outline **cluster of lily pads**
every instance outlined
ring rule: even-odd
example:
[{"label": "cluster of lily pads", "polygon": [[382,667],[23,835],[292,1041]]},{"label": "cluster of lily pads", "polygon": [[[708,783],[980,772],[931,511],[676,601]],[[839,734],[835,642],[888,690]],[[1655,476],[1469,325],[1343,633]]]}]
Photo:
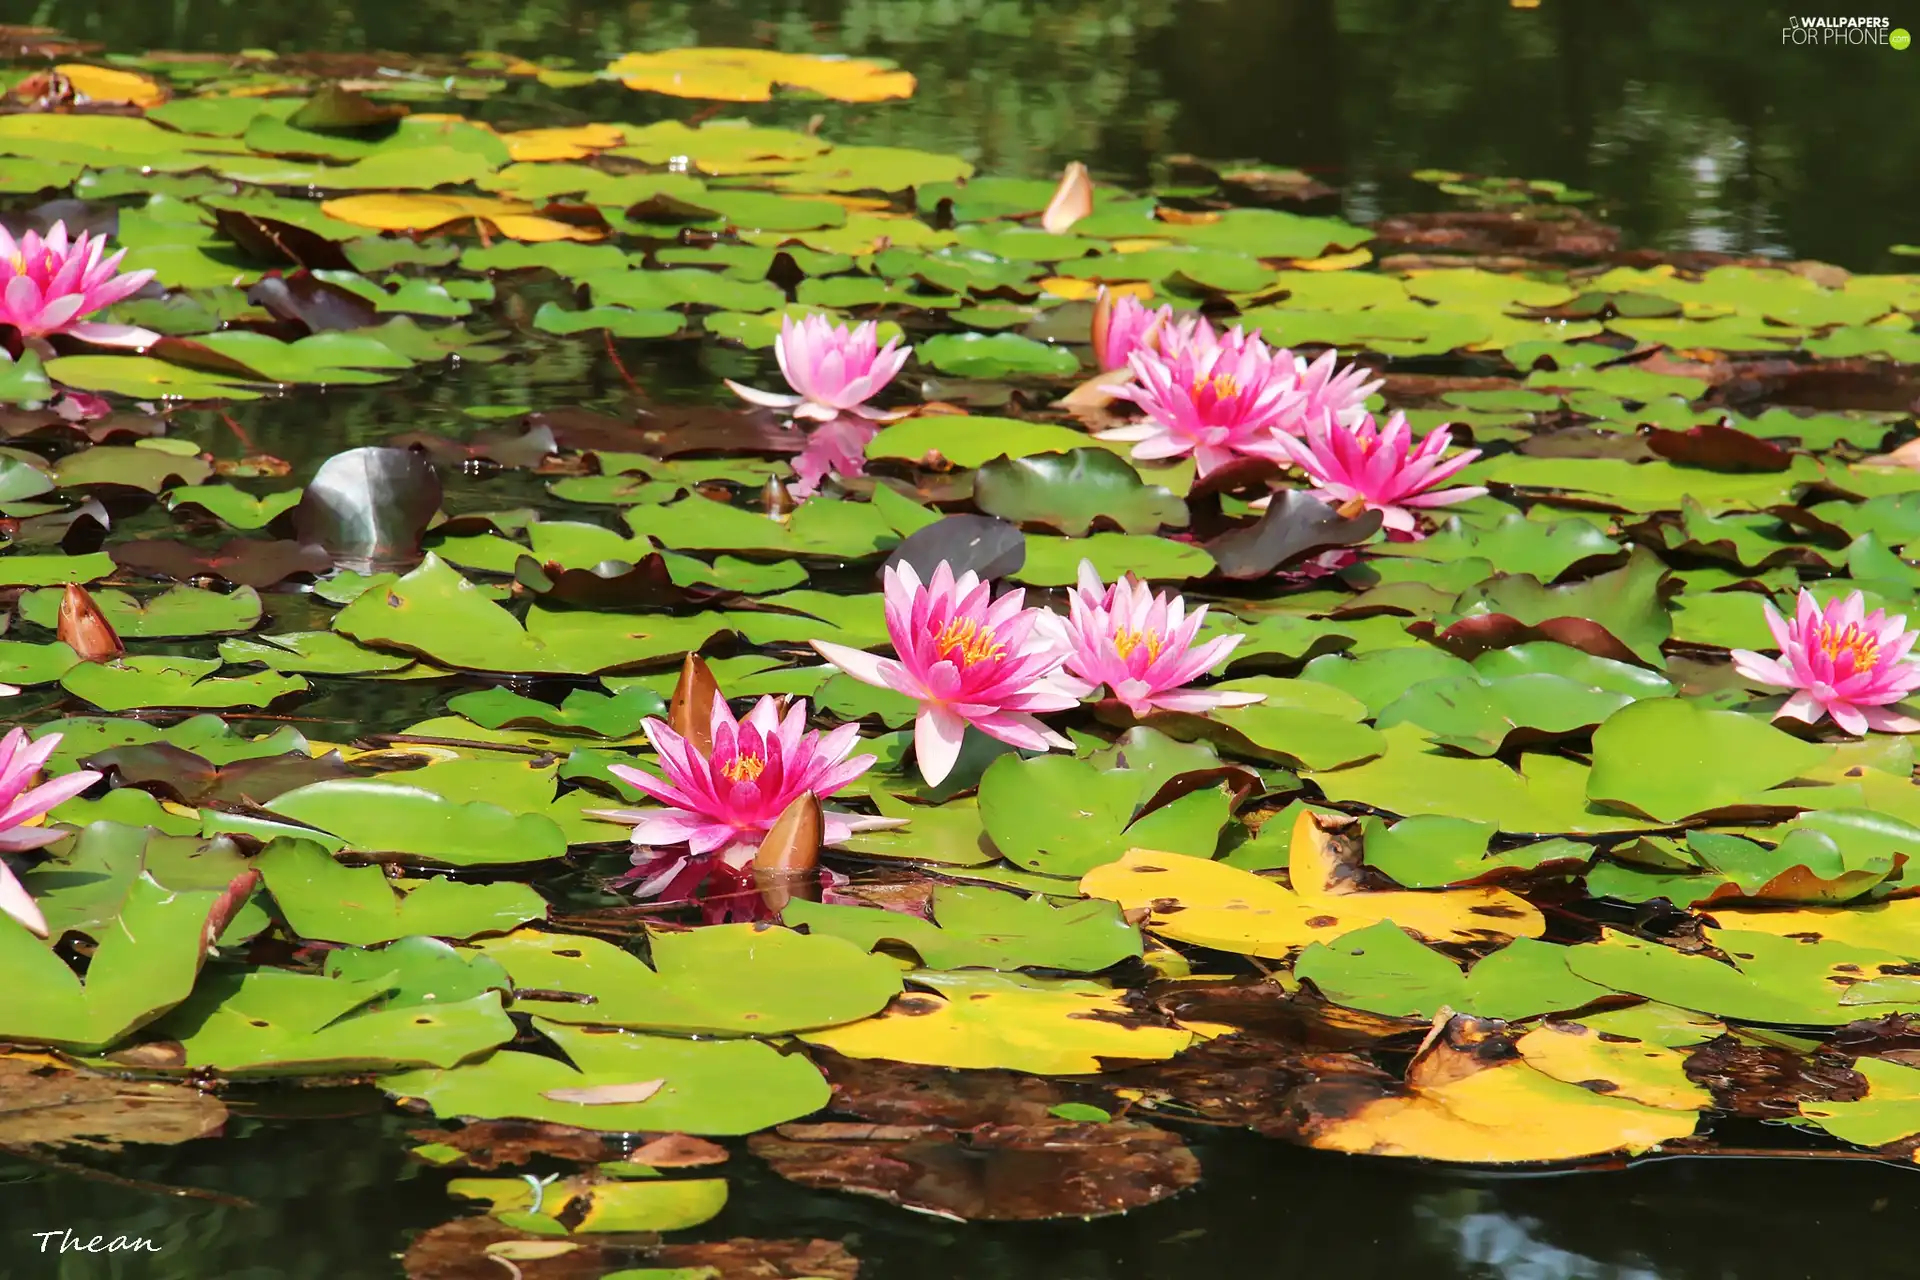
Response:
[{"label": "cluster of lily pads", "polygon": [[[19,41],[0,130],[9,362],[0,369],[0,681],[25,732],[0,746],[0,1104],[0,1147],[189,1139],[219,1132],[225,1092],[255,1080],[367,1078],[425,1119],[420,1159],[474,1170],[559,1161],[566,1177],[462,1176],[449,1189],[490,1206],[421,1237],[406,1264],[420,1278],[567,1256],[587,1275],[644,1265],[797,1276],[853,1273],[838,1241],[657,1242],[721,1213],[728,1160],[962,1219],[1086,1216],[1146,1206],[1199,1180],[1181,1122],[1230,1123],[1322,1150],[1506,1165],[1715,1149],[1723,1116],[1754,1117],[1905,1160],[1920,1144],[1920,1071],[1904,1060],[1920,1008],[1919,792],[1908,716],[1919,487],[1920,277],[1632,249],[1553,184],[1439,175],[1465,207],[1359,224],[1297,207],[1310,190],[1224,163],[1168,192],[978,176],[959,158],[728,119],[550,123],[460,115],[473,78],[522,78],[561,100],[583,82],[746,104],[788,91],[878,104],[913,92],[911,75],[881,64],[713,49],[631,57],[590,73],[484,58],[434,77],[345,74],[322,60],[101,58],[45,32]],[[672,348],[714,368],[710,400],[527,405],[512,423],[340,451],[313,470],[207,434],[236,401],[271,412],[332,387],[465,379],[480,365],[587,351],[611,366]],[[388,732],[302,710],[350,697],[429,713]]]}]

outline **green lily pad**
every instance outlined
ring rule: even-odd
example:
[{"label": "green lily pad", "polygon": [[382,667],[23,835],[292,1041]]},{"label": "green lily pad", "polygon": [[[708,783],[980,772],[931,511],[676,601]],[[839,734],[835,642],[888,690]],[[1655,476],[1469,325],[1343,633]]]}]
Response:
[{"label": "green lily pad", "polygon": [[80,660],[66,644],[56,641],[45,645],[9,640],[0,640],[0,684],[31,685],[50,683],[59,679]]},{"label": "green lily pad", "polygon": [[451,866],[477,866],[544,861],[565,855],[565,836],[555,821],[541,813],[518,813],[483,800],[460,802],[422,788],[369,779],[343,779],[310,784],[278,795],[265,806],[268,811],[335,836],[349,849],[369,853],[396,853]]},{"label": "green lily pad", "polygon": [[977,467],[999,456],[1017,458],[1046,453],[1067,453],[1083,447],[1105,447],[1085,433],[1057,425],[1004,418],[972,416],[956,421],[941,414],[908,419],[885,427],[868,444],[865,455],[870,459],[901,459],[915,462],[932,455],[959,466]]},{"label": "green lily pad", "polygon": [[546,918],[547,902],[529,886],[510,882],[488,885],[463,883],[439,877],[408,885],[395,884],[377,867],[350,868],[339,864],[327,850],[310,841],[283,839],[273,841],[260,855],[256,864],[289,926],[301,937],[365,947],[411,935],[462,939],[483,933],[505,933],[526,922]]},{"label": "green lily pad", "polygon": [[322,675],[369,675],[402,671],[415,665],[410,657],[368,649],[334,633],[321,631],[265,635],[250,639],[228,639],[221,642],[219,653],[222,660],[231,665],[258,663],[274,671]]},{"label": "green lily pad", "polygon": [[[262,602],[256,590],[244,586],[227,593],[177,585],[155,595],[143,597],[112,589],[92,593],[94,602],[116,633],[126,639],[158,639],[191,637],[247,631],[258,624],[262,616]],[[47,589],[23,593],[17,606],[22,619],[51,630],[56,627],[63,589]]]},{"label": "green lily pad", "polygon": [[219,894],[211,891],[166,890],[144,873],[131,884],[117,918],[120,927],[105,929],[84,981],[44,943],[11,919],[0,919],[0,968],[17,987],[0,1010],[0,1036],[17,1043],[46,1044],[75,1049],[97,1049],[111,1045],[180,1003],[193,988],[205,947],[204,931]]},{"label": "green lily pad", "polygon": [[212,673],[220,668],[221,660],[158,656],[129,656],[112,663],[82,663],[62,677],[62,688],[107,712],[152,708],[207,708],[266,707],[277,698],[308,689],[308,682],[300,676],[268,673],[236,677],[215,677]]},{"label": "green lily pad", "polygon": [[1146,483],[1128,462],[1106,449],[1077,448],[1063,454],[1046,453],[991,460],[980,467],[974,477],[974,501],[981,512],[1019,523],[1038,523],[1073,537],[1088,533],[1097,519],[1110,521],[1126,533],[1152,533],[1163,527],[1182,528],[1189,521],[1185,502],[1165,488]]},{"label": "green lily pad", "polygon": [[1043,897],[1027,898],[989,888],[942,884],[934,887],[931,905],[933,921],[875,908],[823,905],[795,899],[781,913],[786,924],[805,927],[812,933],[842,937],[870,949],[888,941],[911,948],[927,968],[944,969],[973,967],[1008,970],[1029,967],[1092,973],[1141,954],[1139,931],[1122,920],[1116,903],[1090,899],[1056,908]]},{"label": "green lily pad", "polygon": [[1594,732],[1593,769],[1586,789],[1590,798],[1662,821],[1674,821],[1723,808],[1756,804],[1793,804],[1793,795],[1768,790],[1815,769],[1831,755],[1831,749],[1797,739],[1757,717],[1738,712],[1711,710],[1679,697],[1638,701],[1619,710]]},{"label": "green lily pad", "polygon": [[1566,964],[1576,975],[1619,991],[1725,1018],[1783,1025],[1836,1026],[1853,1020],[1918,1009],[1920,1002],[1895,998],[1883,1004],[1847,1002],[1848,992],[1885,971],[1898,973],[1907,966],[1900,956],[1828,941],[1806,942],[1753,931],[1709,931],[1709,939],[1728,957],[1725,961],[1706,954],[1691,955],[1610,929],[1601,941],[1566,948]]},{"label": "green lily pad", "polygon": [[384,977],[366,978],[308,974],[269,967],[215,971],[206,975],[187,1000],[155,1029],[179,1041],[187,1068],[213,1068],[225,1074],[315,1074],[451,1066],[513,1039],[514,1026],[502,1009],[497,990],[461,999],[439,1000],[434,992],[414,1001],[394,994],[395,984]]},{"label": "green lily pad", "polygon": [[[438,1116],[483,1119],[523,1118],[606,1132],[675,1132],[714,1136],[743,1135],[810,1114],[825,1106],[832,1093],[817,1069],[802,1054],[784,1053],[764,1041],[749,1039],[699,1040],[605,1028],[573,1027],[536,1017],[532,1025],[564,1051],[566,1058],[503,1049],[473,1063],[444,1070],[406,1072],[382,1077],[380,1087],[400,1098],[423,1098]],[[646,1102],[590,1104],[564,1100],[567,1092],[602,1085],[629,1085],[652,1080],[666,1081]]]},{"label": "green lily pad", "polygon": [[980,781],[979,808],[986,833],[1007,859],[1020,866],[1049,875],[1078,876],[1138,846],[1211,858],[1228,817],[1228,799],[1219,786],[1194,791],[1143,817],[1139,812],[1163,781],[1152,773],[1125,769],[1100,770],[1091,762],[1057,754],[1026,759],[1006,754],[989,765]]},{"label": "green lily pad", "polygon": [[1311,942],[1295,963],[1295,976],[1310,981],[1332,1002],[1385,1015],[1433,1017],[1444,1007],[1463,1013],[1511,1021],[1545,1014],[1571,1011],[1612,993],[1610,988],[1577,976],[1568,968],[1565,947],[1522,938],[1476,963],[1464,975],[1457,964],[1385,920],[1327,943]]},{"label": "green lily pad", "polygon": [[246,530],[262,529],[279,516],[297,506],[304,491],[298,489],[257,496],[231,485],[209,484],[167,492],[168,509],[198,508],[215,516],[231,527]]},{"label": "green lily pad", "polygon": [[915,349],[918,360],[944,372],[965,378],[996,379],[1017,376],[1060,378],[1072,376],[1080,370],[1080,359],[1073,351],[1012,333],[981,334],[972,332],[940,335],[919,342]]},{"label": "green lily pad", "polygon": [[774,926],[720,925],[683,933],[650,934],[651,966],[614,945],[591,937],[526,931],[476,944],[479,951],[507,968],[517,989],[586,994],[594,998],[589,1003],[522,995],[515,1008],[554,1021],[687,1034],[774,1035],[854,1021],[880,1011],[901,988],[898,968],[839,937],[808,936]]},{"label": "green lily pad", "polygon": [[448,709],[486,728],[521,727],[540,728],[563,734],[588,734],[604,738],[623,739],[638,734],[646,717],[662,715],[667,707],[659,695],[643,688],[627,688],[612,696],[579,689],[570,691],[560,706],[536,701],[499,686],[489,690],[465,692],[449,700]]}]

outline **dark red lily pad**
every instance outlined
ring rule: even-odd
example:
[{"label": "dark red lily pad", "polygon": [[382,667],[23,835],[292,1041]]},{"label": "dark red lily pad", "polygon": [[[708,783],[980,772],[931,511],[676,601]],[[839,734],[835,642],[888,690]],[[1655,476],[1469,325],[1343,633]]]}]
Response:
[{"label": "dark red lily pad", "polygon": [[297,574],[323,575],[333,568],[333,559],[317,546],[292,541],[233,538],[216,548],[199,547],[176,539],[149,539],[113,546],[109,552],[115,563],[123,568],[149,576],[182,581],[204,577],[218,577],[236,585],[267,588]]},{"label": "dark red lily pad", "polygon": [[911,565],[923,582],[930,579],[936,566],[945,561],[956,576],[970,570],[985,580],[996,580],[1017,571],[1025,564],[1026,537],[1013,523],[986,515],[952,514],[907,536],[893,550],[885,563],[889,566],[902,563]]},{"label": "dark red lily pad", "polygon": [[1716,471],[1744,473],[1786,471],[1792,464],[1792,455],[1790,451],[1736,429],[1718,424],[1701,424],[1684,431],[1650,430],[1645,433],[1646,444],[1654,453],[1675,463]]},{"label": "dark red lily pad", "polygon": [[1286,490],[1276,493],[1258,522],[1226,533],[1204,544],[1218,564],[1218,575],[1236,580],[1263,577],[1280,567],[1332,548],[1356,545],[1379,531],[1383,517],[1378,511],[1365,511],[1354,517],[1344,517],[1330,504],[1303,490]]},{"label": "dark red lily pad", "polygon": [[261,805],[281,794],[307,784],[352,776],[337,750],[315,758],[303,752],[243,759],[220,767],[197,754],[163,741],[112,748],[94,754],[85,762],[87,767],[113,772],[121,784],[136,786],[190,805],[240,806]]},{"label": "dark red lily pad", "polygon": [[[266,309],[277,318],[295,323],[309,333],[351,330],[369,327],[378,322],[378,311],[363,297],[340,286],[318,279],[304,269],[284,276],[277,272],[268,274],[247,291],[247,300]],[[337,245],[305,232],[311,239],[328,246],[344,259]],[[220,210],[222,217],[242,217]]]},{"label": "dark red lily pad", "polygon": [[438,465],[456,467],[478,462],[516,469],[537,467],[559,448],[551,429],[535,424],[519,431],[484,430],[459,440],[427,432],[407,432],[390,437],[388,443],[393,447],[419,450]]}]

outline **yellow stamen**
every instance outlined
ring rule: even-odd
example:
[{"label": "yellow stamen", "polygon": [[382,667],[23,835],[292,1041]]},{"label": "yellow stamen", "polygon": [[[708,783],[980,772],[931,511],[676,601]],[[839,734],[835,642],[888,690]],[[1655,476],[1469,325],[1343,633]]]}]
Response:
[{"label": "yellow stamen", "polygon": [[1193,387],[1193,394],[1197,397],[1210,386],[1212,388],[1216,399],[1224,400],[1237,394],[1238,386],[1236,379],[1229,374],[1220,374],[1210,377],[1196,377]]},{"label": "yellow stamen", "polygon": [[1878,642],[1857,624],[1851,624],[1842,630],[1837,630],[1824,621],[1817,624],[1816,641],[1819,648],[1830,661],[1836,662],[1844,652],[1852,655],[1854,670],[1867,670],[1873,667],[1877,658]]},{"label": "yellow stamen", "polygon": [[1149,628],[1137,632],[1122,628],[1117,630],[1114,639],[1115,650],[1120,658],[1127,659],[1135,648],[1145,646],[1149,662],[1156,661],[1164,646],[1164,640],[1157,632]]},{"label": "yellow stamen", "polygon": [[957,657],[961,667],[969,667],[981,661],[1003,658],[1006,653],[1006,646],[996,639],[993,629],[980,627],[976,620],[968,618],[951,620],[935,640],[936,655],[941,658]]},{"label": "yellow stamen", "polygon": [[746,754],[739,754],[722,766],[721,772],[729,781],[737,783],[757,780],[765,769],[766,761],[758,755]]}]

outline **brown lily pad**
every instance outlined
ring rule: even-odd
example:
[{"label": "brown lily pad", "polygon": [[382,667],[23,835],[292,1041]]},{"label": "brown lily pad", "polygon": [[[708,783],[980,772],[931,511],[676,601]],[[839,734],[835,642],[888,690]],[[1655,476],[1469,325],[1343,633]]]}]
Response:
[{"label": "brown lily pad", "polygon": [[859,1262],[837,1241],[739,1238],[717,1241],[663,1245],[650,1233],[597,1233],[583,1238],[530,1235],[489,1216],[461,1218],[428,1230],[415,1239],[401,1260],[408,1280],[498,1280],[515,1273],[523,1280],[600,1280],[610,1272],[626,1269],[712,1268],[715,1280],[856,1280]]},{"label": "brown lily pad", "polygon": [[188,1086],[166,1082],[127,1080],[66,1068],[38,1056],[0,1057],[0,1146],[31,1147],[83,1147],[112,1152],[126,1143],[174,1144],[217,1134],[225,1123],[228,1111],[219,1099]]},{"label": "brown lily pad", "polygon": [[425,1142],[450,1146],[462,1153],[461,1164],[481,1171],[526,1164],[537,1155],[591,1164],[621,1159],[622,1147],[611,1135],[560,1124],[510,1119],[470,1122],[455,1130],[422,1129],[410,1131],[410,1136]]},{"label": "brown lily pad", "polygon": [[1047,1123],[1053,1106],[1072,1101],[1106,1102],[1104,1091],[1006,1070],[961,1070],[887,1061],[854,1059],[818,1047],[810,1053],[833,1089],[832,1111],[887,1125],[928,1126],[968,1129],[991,1124],[1014,1125]]},{"label": "brown lily pad", "polygon": [[1293,1127],[1288,1115],[1294,1090],[1317,1081],[1343,1079],[1385,1084],[1393,1079],[1362,1053],[1304,1050],[1267,1036],[1230,1035],[1203,1042],[1165,1062],[1136,1066],[1104,1077],[1102,1082],[1126,1091],[1120,1096],[1132,1098],[1134,1107],[1173,1119],[1191,1117],[1214,1123],[1243,1125],[1264,1133],[1287,1134]]},{"label": "brown lily pad", "polygon": [[1197,1183],[1200,1163],[1177,1135],[1145,1123],[1120,1121],[1101,1124],[1062,1122],[1028,1125],[986,1125],[963,1132],[928,1126],[819,1125],[786,1127],[750,1138],[748,1147],[784,1177],[801,1185],[869,1196],[957,1221],[1025,1221],[1106,1216],[1153,1204]]},{"label": "brown lily pad", "polygon": [[1733,1115],[1776,1119],[1797,1115],[1802,1101],[1849,1102],[1866,1097],[1867,1083],[1844,1058],[1824,1050],[1807,1055],[1779,1046],[1754,1043],[1729,1034],[1711,1040],[1690,1052],[1684,1068],[1687,1078],[1713,1091],[1715,1107]]}]

